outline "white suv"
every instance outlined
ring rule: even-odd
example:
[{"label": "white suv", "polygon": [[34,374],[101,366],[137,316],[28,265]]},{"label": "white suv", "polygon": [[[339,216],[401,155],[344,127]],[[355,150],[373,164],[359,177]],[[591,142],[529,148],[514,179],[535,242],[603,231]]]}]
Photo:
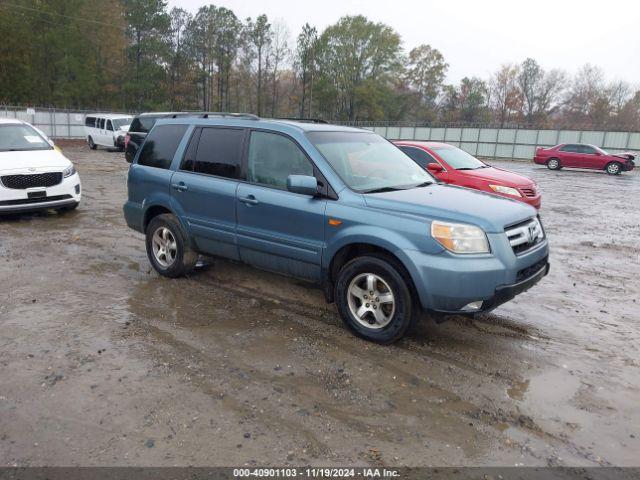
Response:
[{"label": "white suv", "polygon": [[53,208],[61,210],[71,210],[77,208],[81,199],[81,185],[79,176],[72,162],[56,149],[52,141],[42,132],[26,122],[14,119],[0,119],[0,214]]}]

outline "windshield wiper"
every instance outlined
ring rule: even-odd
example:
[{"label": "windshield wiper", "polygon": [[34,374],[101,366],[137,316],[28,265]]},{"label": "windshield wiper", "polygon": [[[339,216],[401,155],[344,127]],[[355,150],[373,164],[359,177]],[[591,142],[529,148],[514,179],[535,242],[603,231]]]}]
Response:
[{"label": "windshield wiper", "polygon": [[416,185],[406,186],[391,187],[391,186],[377,188],[361,192],[367,194],[370,193],[381,193],[395,191],[409,190],[411,189],[423,187],[430,185],[434,183],[433,181],[426,181]]},{"label": "windshield wiper", "polygon": [[412,186],[406,189],[415,188],[419,188],[428,186],[434,184],[434,182],[432,181],[426,181],[419,184]]},{"label": "windshield wiper", "polygon": [[363,191],[361,192],[365,194],[376,193],[382,193],[387,192],[398,191],[403,190],[403,188],[387,186],[385,187],[381,187]]}]

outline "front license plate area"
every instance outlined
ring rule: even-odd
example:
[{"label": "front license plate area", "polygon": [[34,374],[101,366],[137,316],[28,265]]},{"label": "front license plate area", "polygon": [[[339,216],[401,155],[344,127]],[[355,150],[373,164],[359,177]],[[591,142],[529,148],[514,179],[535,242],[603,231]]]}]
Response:
[{"label": "front license plate area", "polygon": [[44,191],[40,191],[28,192],[27,194],[29,199],[36,198],[44,198],[47,196],[46,191],[42,190]]}]

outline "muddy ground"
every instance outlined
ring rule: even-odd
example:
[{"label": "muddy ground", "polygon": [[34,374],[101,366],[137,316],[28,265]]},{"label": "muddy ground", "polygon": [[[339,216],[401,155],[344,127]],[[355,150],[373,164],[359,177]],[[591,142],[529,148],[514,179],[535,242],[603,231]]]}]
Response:
[{"label": "muddy ground", "polygon": [[333,307],[324,304],[320,292],[294,281],[219,260],[187,279],[167,280],[151,270],[144,251],[143,236],[126,228],[122,215],[127,166],[121,153],[88,150],[84,145],[66,145],[65,152],[75,163],[83,179],[84,200],[77,212],[36,214],[0,218],[0,464],[5,465],[412,465],[640,465],[640,316],[638,309],[640,286],[640,173],[612,177],[599,172],[571,171],[552,172],[532,164],[493,162],[537,179],[543,192],[542,216],[551,244],[551,272],[539,285],[488,315],[473,320],[455,316],[440,326],[425,318],[410,336],[394,346],[378,346],[353,337],[342,325]]}]

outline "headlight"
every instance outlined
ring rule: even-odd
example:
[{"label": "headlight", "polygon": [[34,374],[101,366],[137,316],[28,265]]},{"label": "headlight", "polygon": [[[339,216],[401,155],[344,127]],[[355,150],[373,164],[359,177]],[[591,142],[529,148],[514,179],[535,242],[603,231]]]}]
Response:
[{"label": "headlight", "polygon": [[432,237],[448,250],[457,253],[489,253],[490,251],[487,237],[483,230],[478,227],[472,225],[449,223],[434,221],[431,225],[431,233]]},{"label": "headlight", "polygon": [[494,191],[499,193],[511,195],[519,197],[521,197],[520,193],[517,189],[500,185],[489,185],[490,188]]},{"label": "headlight", "polygon": [[76,172],[76,170],[73,164],[72,164],[63,171],[63,177],[66,178],[71,176],[75,174]]}]

